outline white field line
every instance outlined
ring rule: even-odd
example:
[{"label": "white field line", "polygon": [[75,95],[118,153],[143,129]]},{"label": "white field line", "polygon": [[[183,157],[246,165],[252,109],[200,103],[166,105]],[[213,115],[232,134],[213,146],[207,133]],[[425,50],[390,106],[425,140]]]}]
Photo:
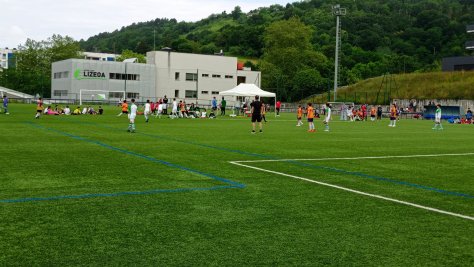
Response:
[{"label": "white field line", "polygon": [[379,159],[402,158],[411,158],[428,157],[432,157],[455,156],[465,156],[474,155],[474,153],[460,153],[456,154],[431,154],[411,155],[393,156],[389,156],[355,157],[348,157],[334,158],[330,158],[296,159],[281,159],[259,160],[236,161],[232,162],[239,163],[247,163],[268,162],[273,162],[296,161],[319,161],[342,160],[349,160],[372,159]]},{"label": "white field line", "polygon": [[247,165],[234,161],[229,162],[229,163],[243,167],[244,167],[270,173],[288,177],[301,180],[308,182],[317,184],[349,192],[366,196],[380,199],[388,201],[421,209],[452,216],[474,221],[474,217],[442,210],[413,203],[382,196],[380,195],[372,194],[352,189],[344,187],[322,182],[313,180],[306,178],[275,171],[265,169]]}]

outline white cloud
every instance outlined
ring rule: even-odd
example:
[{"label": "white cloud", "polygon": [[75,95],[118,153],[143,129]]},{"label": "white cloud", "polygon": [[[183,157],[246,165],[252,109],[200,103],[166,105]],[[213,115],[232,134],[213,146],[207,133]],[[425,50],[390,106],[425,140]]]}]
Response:
[{"label": "white cloud", "polygon": [[0,47],[15,47],[20,43],[24,43],[27,38],[38,40],[43,40],[55,34],[68,35],[78,40],[82,38],[86,39],[101,32],[112,31],[136,22],[143,22],[153,20],[157,18],[174,18],[180,21],[195,21],[223,11],[231,12],[237,4],[245,12],[264,6],[275,4],[286,4],[289,0],[256,0],[252,1],[244,0],[237,1],[221,0],[203,0],[199,1],[183,0],[137,0],[133,1],[125,0],[65,0],[61,1],[45,0],[0,0],[0,4],[2,8],[0,24]]}]

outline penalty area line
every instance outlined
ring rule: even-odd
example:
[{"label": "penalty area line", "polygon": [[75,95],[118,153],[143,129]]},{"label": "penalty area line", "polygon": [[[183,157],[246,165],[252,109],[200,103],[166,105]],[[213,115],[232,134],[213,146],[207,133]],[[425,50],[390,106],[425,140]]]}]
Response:
[{"label": "penalty area line", "polygon": [[350,157],[328,158],[323,158],[301,159],[278,159],[256,160],[234,161],[231,162],[240,163],[248,163],[269,162],[273,162],[296,161],[319,161],[342,160],[350,160],[373,159],[380,159],[403,158],[413,158],[432,157],[455,156],[467,156],[474,155],[474,153],[454,153],[450,154],[426,154],[410,155],[378,156],[356,157]]},{"label": "penalty area line", "polygon": [[474,217],[469,216],[457,213],[447,211],[430,207],[417,204],[413,203],[392,198],[386,197],[380,195],[368,193],[361,191],[348,188],[340,186],[327,183],[314,180],[294,175],[284,173],[270,170],[252,166],[246,165],[236,161],[230,161],[229,163],[243,167],[274,174],[289,177],[295,179],[302,180],[308,182],[349,192],[370,197],[392,202],[421,209],[429,211],[447,215],[469,220],[474,221]]}]

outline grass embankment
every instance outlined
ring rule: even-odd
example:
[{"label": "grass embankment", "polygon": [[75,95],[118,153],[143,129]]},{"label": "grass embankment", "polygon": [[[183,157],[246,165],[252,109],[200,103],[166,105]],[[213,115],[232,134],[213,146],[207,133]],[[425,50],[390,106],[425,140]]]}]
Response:
[{"label": "grass embankment", "polygon": [[[378,104],[387,103],[389,97],[393,99],[474,99],[474,91],[473,87],[474,81],[474,72],[434,72],[432,73],[417,73],[382,76],[362,81],[356,84],[345,87],[338,90],[338,101],[349,101],[358,103],[365,102],[373,104]],[[327,100],[327,93],[316,99],[322,102]]]}]

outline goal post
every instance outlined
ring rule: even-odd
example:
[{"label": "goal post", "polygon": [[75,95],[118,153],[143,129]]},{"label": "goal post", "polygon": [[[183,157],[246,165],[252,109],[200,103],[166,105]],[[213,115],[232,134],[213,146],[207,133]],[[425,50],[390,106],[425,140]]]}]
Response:
[{"label": "goal post", "polygon": [[[80,103],[81,106],[84,98],[86,98],[83,96],[92,96],[88,99],[90,100],[105,100],[113,98],[121,99],[125,99],[126,93],[125,91],[114,91],[100,90],[96,90],[80,89],[79,99]],[[113,94],[111,97],[111,93]]]}]

